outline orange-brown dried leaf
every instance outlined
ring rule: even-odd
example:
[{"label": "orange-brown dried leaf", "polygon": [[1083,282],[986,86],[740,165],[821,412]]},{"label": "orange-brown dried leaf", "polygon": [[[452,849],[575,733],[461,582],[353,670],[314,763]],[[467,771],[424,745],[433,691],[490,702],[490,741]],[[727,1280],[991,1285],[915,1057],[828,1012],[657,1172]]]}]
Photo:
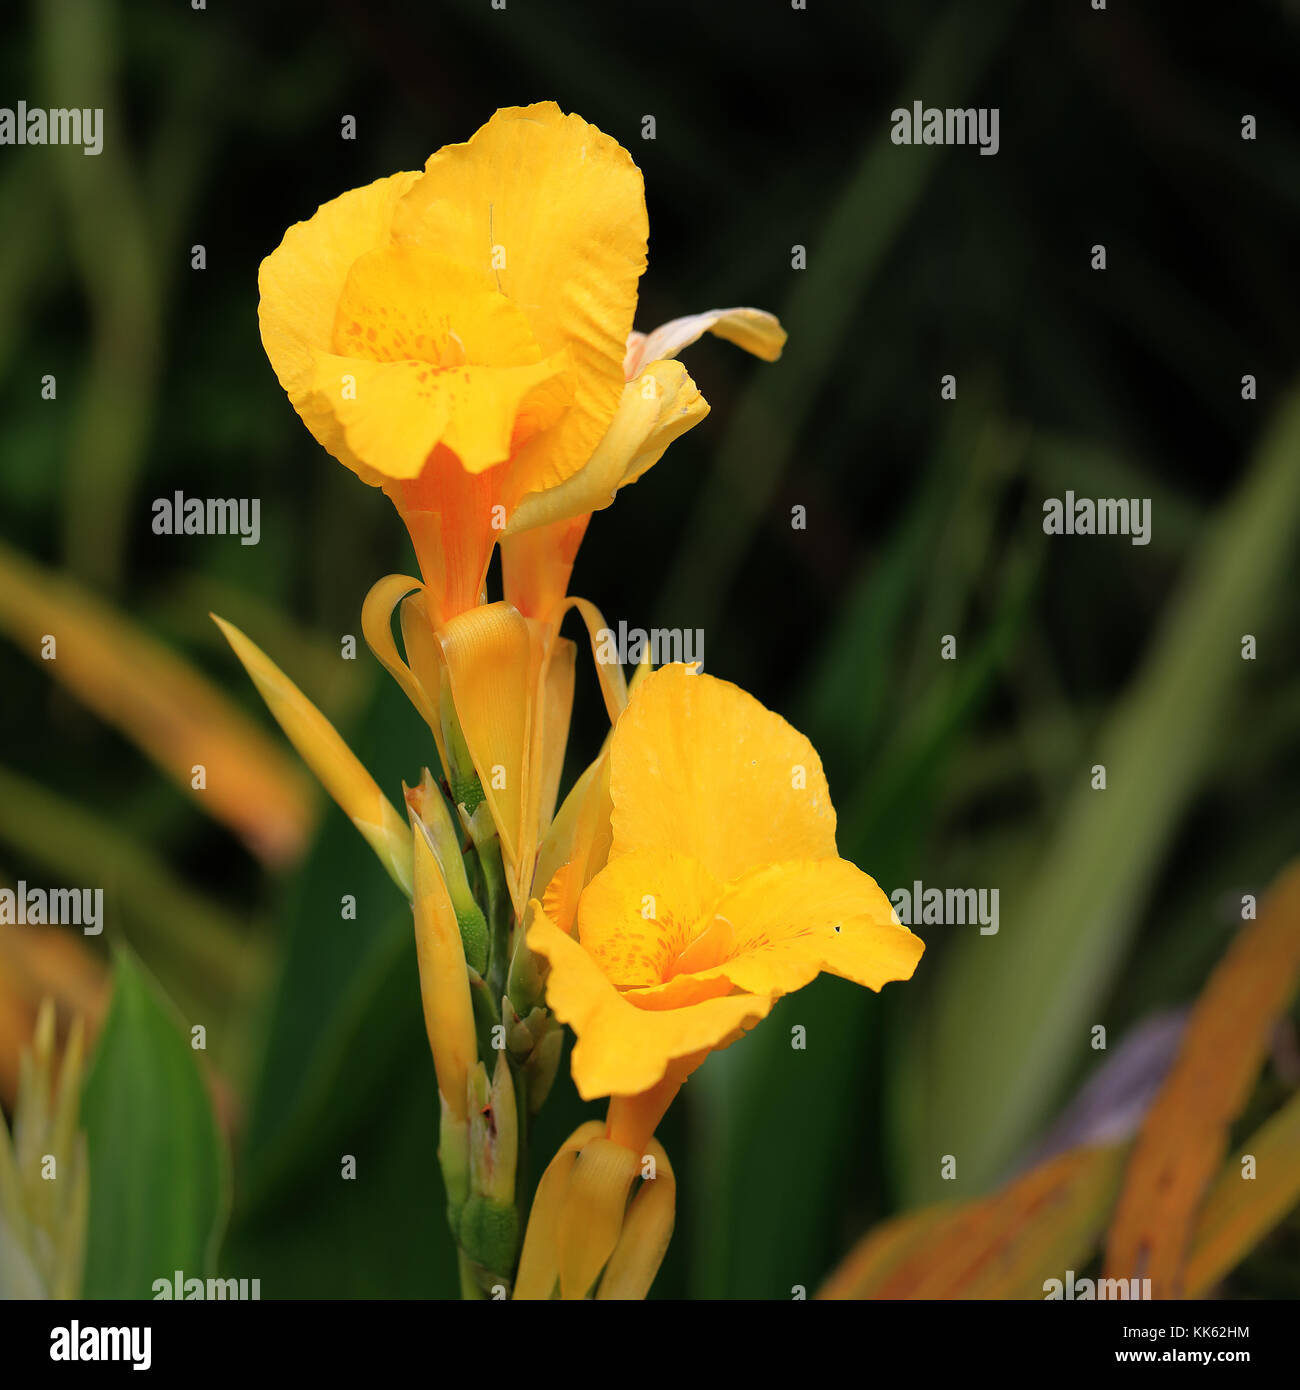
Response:
[{"label": "orange-brown dried leaf", "polygon": [[[1240,1153],[1230,1157],[1209,1192],[1197,1220],[1184,1275],[1185,1293],[1191,1297],[1202,1297],[1265,1237],[1300,1201],[1300,1091],[1242,1145]],[[1241,1158],[1248,1154],[1254,1159],[1253,1177],[1244,1177]]]},{"label": "orange-brown dried leaf", "polygon": [[1047,1161],[984,1199],[912,1213],[870,1233],[828,1285],[823,1297],[895,1299],[1042,1299],[1044,1283],[1086,1263],[1100,1236],[1117,1189],[1124,1150],[1117,1147],[1078,1148]]},{"label": "orange-brown dried leaf", "polygon": [[1300,865],[1294,865],[1277,881],[1261,905],[1258,920],[1243,927],[1204,988],[1190,1018],[1179,1057],[1145,1119],[1129,1165],[1108,1240],[1105,1271],[1112,1277],[1150,1279],[1153,1298],[1181,1297],[1187,1291],[1186,1260],[1198,1211],[1226,1153],[1230,1126],[1246,1104],[1265,1056],[1277,1019],[1286,1010],[1300,982]]}]

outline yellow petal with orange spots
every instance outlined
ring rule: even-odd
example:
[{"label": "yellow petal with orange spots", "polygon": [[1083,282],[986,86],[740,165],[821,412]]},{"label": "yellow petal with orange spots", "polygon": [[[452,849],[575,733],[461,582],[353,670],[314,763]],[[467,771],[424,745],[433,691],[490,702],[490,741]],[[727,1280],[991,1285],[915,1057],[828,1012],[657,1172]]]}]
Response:
[{"label": "yellow petal with orange spots", "polygon": [[500,110],[466,143],[444,147],[428,160],[424,174],[410,187],[394,217],[394,237],[401,244],[431,247],[473,270],[490,275],[496,288],[523,310],[544,356],[568,349],[574,376],[574,402],[562,418],[525,445],[515,461],[534,489],[552,486],[578,470],[595,448],[617,408],[624,383],[623,362],[635,307],[637,282],[646,262],[647,221],[641,173],[617,142],[577,116],[563,114],[553,101]]},{"label": "yellow petal with orange spots", "polygon": [[921,940],[895,921],[889,900],[870,877],[845,860],[783,863],[757,870],[729,885],[718,884],[697,862],[678,854],[634,852],[615,858],[591,881],[578,906],[579,940],[612,984],[640,1008],[680,1008],[739,989],[748,993],[778,996],[800,989],[825,970],[878,991],[886,983],[911,977],[924,948]]},{"label": "yellow petal with orange spots", "polygon": [[579,903],[578,932],[581,944],[616,988],[623,990],[659,985],[678,972],[674,966],[696,938],[710,928],[724,889],[697,861],[674,853],[633,852],[613,860],[590,882]]},{"label": "yellow petal with orange spots", "polygon": [[611,750],[614,856],[636,849],[678,852],[697,860],[722,882],[738,878],[751,870],[787,860],[836,858],[834,812],[819,757],[809,741],[784,720],[738,687],[674,664],[650,675],[630,702],[614,733]]},{"label": "yellow petal with orange spots", "polygon": [[[312,400],[313,353],[332,350],[336,308],[351,266],[363,254],[389,242],[395,205],[420,176],[417,172],[403,172],[347,192],[321,206],[313,216],[290,227],[278,248],[263,260],[259,272],[259,320],[264,348],[280,383],[311,433],[336,458],[342,431],[333,413]],[[367,482],[379,482],[378,476],[361,474]]]},{"label": "yellow petal with orange spots", "polygon": [[514,367],[468,366],[442,370],[417,361],[374,362],[328,353],[316,353],[310,382],[316,407],[331,410],[342,434],[335,441],[336,456],[363,477],[378,475],[391,480],[413,479],[421,473],[439,443],[455,453],[465,471],[477,474],[508,458],[516,419],[532,392],[564,371],[560,358]]},{"label": "yellow petal with orange spots", "polygon": [[617,991],[585,948],[563,932],[534,903],[532,924],[528,932],[528,947],[548,960],[547,1000],[556,1017],[572,1026],[578,1038],[570,1060],[576,1088],[585,1100],[607,1095],[634,1095],[648,1090],[662,1080],[674,1060],[718,1047],[765,1017],[774,1002],[769,996],[736,994],[710,999],[685,1008],[659,1011],[639,1008]]},{"label": "yellow petal with orange spots", "polygon": [[554,386],[531,401],[527,417],[528,434],[554,421],[568,395],[563,381],[567,353],[558,349],[545,363],[524,312],[493,287],[491,276],[423,246],[388,246],[365,253],[349,269],[336,309],[329,354],[318,354],[312,384],[323,408],[332,408],[343,427],[345,441],[356,462],[393,480],[418,475],[436,443],[451,449],[467,472],[478,473],[510,457],[526,399],[545,381]]},{"label": "yellow petal with orange spots", "polygon": [[487,270],[466,266],[431,248],[392,244],[362,254],[349,269],[338,298],[330,341],[331,350],[341,355],[381,362],[412,360],[447,368],[470,364],[500,366],[529,365],[543,357],[524,312],[496,289]]}]

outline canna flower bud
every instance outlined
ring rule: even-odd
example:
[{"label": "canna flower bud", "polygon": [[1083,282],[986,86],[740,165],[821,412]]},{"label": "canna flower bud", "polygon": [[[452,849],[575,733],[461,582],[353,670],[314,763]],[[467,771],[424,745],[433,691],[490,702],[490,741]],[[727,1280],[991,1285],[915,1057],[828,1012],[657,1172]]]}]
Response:
[{"label": "canna flower bud", "polygon": [[527,1107],[530,1114],[538,1113],[548,1097],[556,1077],[563,1050],[564,1034],[562,1028],[550,1020],[548,1030],[536,1044],[524,1067],[527,1095]]},{"label": "canna flower bud", "polygon": [[464,948],[456,916],[423,822],[413,815],[414,865],[414,916],[420,982],[426,1027],[442,1100],[458,1124],[467,1121],[467,1079],[477,1059],[477,1043]]},{"label": "canna flower bud", "polygon": [[513,1267],[518,1244],[518,1214],[514,1199],[518,1146],[518,1112],[513,1079],[504,1052],[499,1053],[490,1087],[484,1063],[477,1062],[468,1079],[470,1195],[461,1214],[459,1232],[461,1247],[472,1262],[489,1274],[503,1279]]},{"label": "canna flower bud", "polygon": [[459,836],[442,796],[426,767],[418,788],[403,788],[408,810],[423,831],[433,851],[455,914],[463,945],[466,963],[480,975],[487,969],[488,949],[488,932],[486,920],[469,886]]},{"label": "canna flower bud", "polygon": [[[643,1298],[654,1279],[670,1241],[675,1215],[675,1179],[665,1151],[652,1140],[643,1155],[607,1137],[600,1123],[590,1123],[575,1132],[556,1155],[539,1184],[526,1236],[515,1293],[517,1299],[549,1299],[558,1290],[562,1299],[620,1299]],[[638,1178],[642,1180],[641,1188],[627,1201]]]},{"label": "canna flower bud", "polygon": [[648,1144],[642,1168],[643,1184],[627,1209],[618,1243],[605,1268],[596,1297],[600,1301],[645,1299],[665,1255],[674,1229],[676,1189],[675,1177],[666,1153],[656,1140]]}]

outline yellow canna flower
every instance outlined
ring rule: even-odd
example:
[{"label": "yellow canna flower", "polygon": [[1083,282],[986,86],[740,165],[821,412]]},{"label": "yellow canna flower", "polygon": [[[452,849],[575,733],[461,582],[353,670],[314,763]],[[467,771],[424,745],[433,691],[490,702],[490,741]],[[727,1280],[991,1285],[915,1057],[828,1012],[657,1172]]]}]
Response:
[{"label": "yellow canna flower", "polygon": [[[608,862],[580,891],[572,935],[550,915],[566,891],[550,891],[534,908],[527,944],[551,965],[545,988],[549,1007],[578,1035],[571,1062],[575,1084],[585,1099],[611,1095],[608,1137],[640,1153],[680,1085],[713,1049],[727,1046],[766,1015],[778,998],[807,984],[824,969],[878,991],[887,982],[911,977],[924,943],[896,921],[889,900],[870,877],[837,855],[835,816],[819,758],[806,738],[738,687],[674,664],[646,677],[617,724],[608,749],[611,844]],[[551,888],[572,891],[559,875]]]},{"label": "yellow canna flower", "polygon": [[437,628],[479,602],[492,549],[502,535],[554,525],[553,546],[521,550],[508,564],[510,599],[526,617],[540,617],[563,592],[586,517],[656,462],[672,439],[702,419],[708,407],[674,354],[708,330],[770,360],[778,356],[786,335],[772,316],[753,309],[720,310],[671,323],[647,335],[632,331],[638,281],[646,263],[647,223],[642,177],[626,150],[590,124],[547,102],[501,110],[467,142],[437,151],[420,172],[403,172],[343,194],[291,229],[260,269],[260,321],[265,350],[293,405],[322,447],[393,499],[411,534],[428,592],[428,616]]}]

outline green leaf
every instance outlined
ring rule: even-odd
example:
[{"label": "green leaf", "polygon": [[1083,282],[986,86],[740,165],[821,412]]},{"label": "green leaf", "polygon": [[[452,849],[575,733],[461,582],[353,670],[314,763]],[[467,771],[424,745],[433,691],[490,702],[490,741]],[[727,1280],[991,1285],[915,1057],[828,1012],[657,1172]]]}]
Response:
[{"label": "green leaf", "polygon": [[[455,1297],[459,1282],[437,1158],[437,1085],[424,1027],[410,908],[346,818],[331,806],[283,913],[287,923],[283,970],[270,1006],[241,1155],[241,1179],[232,1233],[222,1256],[223,1274],[261,1277],[263,1297]],[[419,781],[420,762],[437,759],[431,738],[395,684],[383,680],[359,728],[346,730],[348,741],[385,789]],[[355,1178],[342,1177],[343,1155],[355,1158]],[[356,918],[341,911],[345,897],[352,899]]]},{"label": "green leaf", "polygon": [[[1117,705],[1075,775],[1074,790],[1030,881],[1007,895],[1000,934],[961,940],[940,963],[936,991],[914,1020],[912,1043],[902,1051],[892,1091],[905,1137],[896,1167],[912,1203],[946,1197],[938,1158],[947,1152],[959,1156],[958,1196],[978,1192],[995,1179],[1043,1119],[1080,1056],[1138,922],[1180,819],[1216,760],[1232,756],[1237,737],[1230,719],[1239,684],[1251,676],[1251,663],[1241,660],[1241,637],[1248,632],[1263,639],[1287,593],[1284,578],[1300,526],[1300,391],[1286,399],[1241,486],[1194,552],[1189,571],[1132,687]],[[1107,768],[1107,789],[1092,790],[1088,773],[1092,762]]]},{"label": "green leaf", "polygon": [[154,1281],[182,1270],[185,1276],[205,1278],[214,1266],[215,1250],[229,1205],[227,1160],[204,1079],[177,1017],[135,960],[124,951],[116,957],[113,1000],[82,1096],[82,1123],[87,1135],[91,1192],[83,1293],[86,1298],[150,1298]]},{"label": "green leaf", "polygon": [[[683,530],[677,560],[656,608],[674,622],[677,613],[709,631],[716,626],[737,569],[800,442],[800,434],[819,399],[819,389],[840,355],[852,350],[855,311],[879,275],[891,249],[904,234],[942,158],[941,149],[910,148],[903,160],[884,125],[875,127],[816,234],[817,253],[796,277],[780,316],[789,333],[789,346],[778,369],[756,371],[735,409],[704,492]],[[1018,0],[1000,0],[974,11],[960,4],[949,5],[933,25],[927,42],[899,86],[900,100],[910,101],[914,92],[944,91],[955,105],[975,87],[995,57],[1019,7]]]}]

